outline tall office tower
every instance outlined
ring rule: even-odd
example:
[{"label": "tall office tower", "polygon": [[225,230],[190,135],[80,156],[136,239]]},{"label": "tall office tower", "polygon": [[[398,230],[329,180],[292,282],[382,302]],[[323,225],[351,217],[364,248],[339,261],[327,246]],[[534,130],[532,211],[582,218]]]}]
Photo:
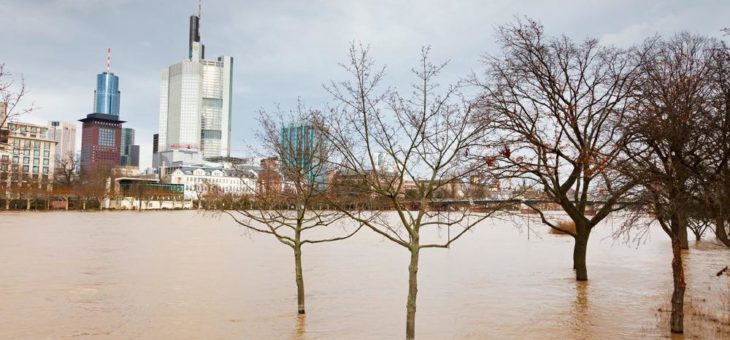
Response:
[{"label": "tall office tower", "polygon": [[120,165],[121,135],[123,121],[119,120],[119,102],[118,79],[110,70],[110,54],[107,50],[107,67],[105,72],[97,76],[97,88],[95,92],[95,112],[80,120],[83,124],[82,129],[81,170],[86,173],[91,173],[98,170],[100,166],[111,168]]},{"label": "tall office tower", "polygon": [[97,83],[94,100],[94,112],[98,113],[118,116],[120,109],[120,101],[119,78],[111,72],[111,50],[107,48],[107,66],[106,71],[97,75]]},{"label": "tall office tower", "polygon": [[185,149],[200,150],[205,158],[230,156],[230,130],[232,94],[232,74],[233,58],[229,56],[221,56],[215,60],[205,59],[205,47],[200,41],[200,14],[190,17],[188,58],[171,66],[162,72],[161,81],[158,152],[174,149]]},{"label": "tall office tower", "polygon": [[[55,149],[54,159],[58,161],[62,160],[64,158],[71,158],[75,157],[76,151],[75,146],[76,124],[68,122],[50,121],[48,128],[48,139],[54,140],[58,143]],[[73,162],[67,162],[67,164],[71,164]]]},{"label": "tall office tower", "polygon": [[135,134],[135,130],[130,128],[122,128],[121,136],[120,151],[120,164],[124,166],[131,165],[130,160],[131,146],[135,145],[134,144]]}]

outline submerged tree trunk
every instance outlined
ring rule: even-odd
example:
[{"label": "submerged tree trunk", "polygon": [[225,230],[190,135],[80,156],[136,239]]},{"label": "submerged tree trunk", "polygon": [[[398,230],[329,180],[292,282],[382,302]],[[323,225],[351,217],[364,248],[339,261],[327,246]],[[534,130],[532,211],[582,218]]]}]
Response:
[{"label": "submerged tree trunk", "polygon": [[681,220],[679,226],[679,238],[681,246],[681,249],[689,249],[687,220],[686,218],[681,218]]},{"label": "submerged tree trunk", "polygon": [[576,222],[576,232],[573,256],[573,267],[576,273],[576,281],[588,281],[586,257],[588,240],[590,233],[590,229],[585,225],[580,225]]},{"label": "submerged tree trunk", "polygon": [[672,240],[673,258],[672,263],[674,288],[671,301],[672,305],[671,318],[670,320],[672,333],[683,333],[683,314],[684,294],[686,285],[682,261],[682,254],[681,243],[677,236],[672,236]]},{"label": "submerged tree trunk", "polygon": [[407,311],[406,334],[406,339],[409,340],[415,339],[415,327],[416,305],[418,288],[417,287],[417,280],[419,256],[419,252],[418,243],[410,250],[411,254],[409,268],[409,286],[407,302]]},{"label": "submerged tree trunk", "polygon": [[727,230],[726,232],[725,225],[725,218],[722,216],[716,218],[715,229],[715,233],[718,240],[722,242],[725,246],[730,247],[730,239],[728,239]]},{"label": "submerged tree trunk", "polygon": [[695,237],[696,242],[700,242],[701,240],[701,238],[700,229],[696,228],[692,228],[694,229],[691,229]]},{"label": "submerged tree trunk", "polygon": [[298,314],[305,314],[305,304],[304,283],[303,278],[302,263],[301,244],[297,244],[294,248],[295,258],[295,269],[297,292]]}]

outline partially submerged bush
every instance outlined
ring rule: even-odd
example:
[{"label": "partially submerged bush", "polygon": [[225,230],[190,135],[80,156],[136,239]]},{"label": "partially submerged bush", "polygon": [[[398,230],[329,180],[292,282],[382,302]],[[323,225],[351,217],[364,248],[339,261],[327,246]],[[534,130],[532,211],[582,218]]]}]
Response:
[{"label": "partially submerged bush", "polygon": [[[564,230],[574,234],[576,230],[575,222],[567,220],[562,220],[557,222],[557,227]],[[550,232],[551,234],[560,235],[568,235],[568,233],[564,232],[561,231],[554,228],[550,228]]]}]

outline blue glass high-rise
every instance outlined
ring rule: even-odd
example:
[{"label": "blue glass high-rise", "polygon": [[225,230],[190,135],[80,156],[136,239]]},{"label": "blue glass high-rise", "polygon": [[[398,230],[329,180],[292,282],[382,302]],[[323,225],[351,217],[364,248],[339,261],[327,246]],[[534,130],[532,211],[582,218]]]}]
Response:
[{"label": "blue glass high-rise", "polygon": [[95,93],[95,113],[99,113],[119,116],[120,104],[119,77],[110,72],[104,72],[97,75],[97,85]]},{"label": "blue glass high-rise", "polygon": [[288,172],[298,173],[298,176],[303,176],[308,181],[317,181],[323,165],[317,154],[321,142],[316,134],[315,127],[307,124],[295,125],[292,124],[281,128],[281,156],[281,166]]}]

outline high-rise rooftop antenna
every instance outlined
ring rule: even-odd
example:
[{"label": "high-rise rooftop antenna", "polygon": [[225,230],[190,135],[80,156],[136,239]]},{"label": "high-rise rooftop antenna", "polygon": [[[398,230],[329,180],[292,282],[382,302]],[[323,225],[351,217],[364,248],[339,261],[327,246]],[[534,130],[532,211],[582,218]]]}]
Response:
[{"label": "high-rise rooftop antenna", "polygon": [[110,72],[111,68],[111,48],[108,48],[107,51],[107,59],[106,72],[108,73],[112,73]]},{"label": "high-rise rooftop antenna", "polygon": [[198,18],[201,18],[202,14],[202,0],[198,0]]}]

